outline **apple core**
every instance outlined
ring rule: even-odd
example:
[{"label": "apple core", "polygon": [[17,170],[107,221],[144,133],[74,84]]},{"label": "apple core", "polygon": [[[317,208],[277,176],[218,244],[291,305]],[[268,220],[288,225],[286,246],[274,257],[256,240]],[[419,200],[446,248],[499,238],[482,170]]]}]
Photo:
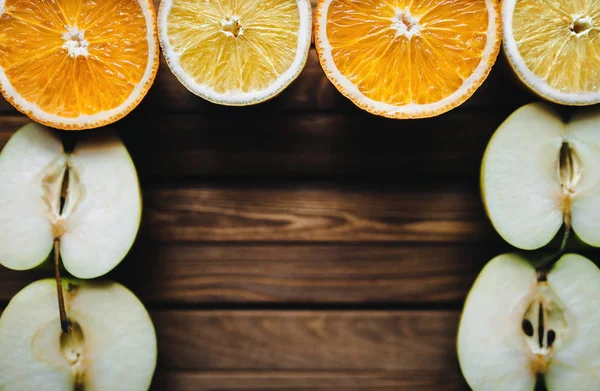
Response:
[{"label": "apple core", "polygon": [[559,165],[559,178],[560,176],[562,190],[566,197],[570,196],[576,191],[576,187],[581,178],[582,170],[582,163],[576,151],[568,142],[563,142],[560,152]]},{"label": "apple core", "polygon": [[72,370],[76,390],[83,389],[83,386],[85,378],[85,343],[84,334],[79,324],[71,320],[71,331],[67,333],[61,333],[60,338],[60,343],[61,353],[66,359]]},{"label": "apple core", "polygon": [[545,374],[548,370],[548,366],[553,354],[553,348],[557,342],[557,338],[560,339],[567,330],[567,323],[562,309],[563,307],[559,300],[548,285],[547,281],[538,281],[536,294],[526,310],[521,325],[526,348],[531,360],[531,371],[536,375],[540,375]]},{"label": "apple core", "polygon": [[70,215],[75,211],[79,202],[83,197],[85,192],[84,187],[80,180],[75,159],[72,155],[60,155],[44,169],[41,181],[44,203],[48,219],[52,225],[55,238],[60,238],[65,232],[65,223]]}]

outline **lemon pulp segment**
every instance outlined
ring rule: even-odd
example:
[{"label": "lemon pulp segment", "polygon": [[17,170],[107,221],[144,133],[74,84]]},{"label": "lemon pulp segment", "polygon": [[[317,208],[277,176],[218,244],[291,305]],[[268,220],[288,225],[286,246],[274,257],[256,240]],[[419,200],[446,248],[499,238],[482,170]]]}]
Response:
[{"label": "lemon pulp segment", "polygon": [[265,89],[273,83],[293,65],[297,53],[300,25],[300,13],[297,1],[287,0],[222,0],[202,1],[174,0],[167,21],[167,30],[169,42],[179,59],[180,65],[185,73],[198,85],[207,86],[219,94],[236,93],[248,93]]},{"label": "lemon pulp segment", "polygon": [[554,89],[566,93],[591,93],[600,91],[600,0],[550,0],[546,1],[530,0],[520,0],[515,3],[512,23],[513,35],[518,51],[528,69]]}]

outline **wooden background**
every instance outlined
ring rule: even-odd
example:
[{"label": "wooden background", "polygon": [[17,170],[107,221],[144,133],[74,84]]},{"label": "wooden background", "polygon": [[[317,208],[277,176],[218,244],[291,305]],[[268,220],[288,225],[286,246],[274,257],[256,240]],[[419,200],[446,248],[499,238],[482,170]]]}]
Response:
[{"label": "wooden background", "polygon": [[[144,194],[144,218],[139,237],[131,254],[108,278],[123,282],[143,300],[152,315],[158,333],[159,359],[153,390],[412,390],[466,390],[455,354],[455,339],[462,302],[478,272],[491,257],[509,249],[495,233],[486,218],[479,196],[478,173],[485,146],[498,125],[518,106],[536,99],[515,82],[502,57],[483,87],[461,107],[434,119],[403,121],[378,118],[353,107],[325,77],[312,48],[307,67],[297,81],[276,99],[256,107],[228,108],[210,104],[184,90],[163,62],[154,86],[142,104],[130,116],[116,124],[138,167]],[[0,307],[30,281],[53,276],[49,269],[22,273],[0,269]],[[1,101],[0,145],[29,120]]]}]

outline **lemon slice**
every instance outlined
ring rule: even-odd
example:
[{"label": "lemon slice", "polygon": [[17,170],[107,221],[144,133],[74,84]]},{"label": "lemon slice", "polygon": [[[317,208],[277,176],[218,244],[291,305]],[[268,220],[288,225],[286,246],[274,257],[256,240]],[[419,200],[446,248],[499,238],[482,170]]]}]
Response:
[{"label": "lemon slice", "polygon": [[256,104],[272,98],[282,91],[299,75],[306,64],[311,42],[311,5],[309,0],[246,0],[242,1],[220,0],[208,1],[186,0],[163,0],[159,12],[159,28],[160,40],[167,63],[180,82],[193,93],[213,103],[238,106]]},{"label": "lemon slice", "polygon": [[504,33],[504,49],[511,65],[520,79],[535,92],[544,98],[557,103],[569,105],[588,105],[600,102],[600,1],[588,0],[504,0],[502,10]]}]

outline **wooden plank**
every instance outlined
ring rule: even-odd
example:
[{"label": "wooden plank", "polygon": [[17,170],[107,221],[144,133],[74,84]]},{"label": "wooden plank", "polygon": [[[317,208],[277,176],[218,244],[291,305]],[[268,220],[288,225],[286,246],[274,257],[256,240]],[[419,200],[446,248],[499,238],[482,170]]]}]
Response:
[{"label": "wooden plank", "polygon": [[[262,117],[240,115],[236,116],[175,115],[152,117],[135,114],[115,126],[123,136],[143,179],[161,178],[171,180],[207,177],[304,177],[393,178],[399,181],[404,178],[477,178],[482,156],[491,135],[508,114],[501,111],[489,112],[456,112],[441,117],[418,121],[398,121],[382,119],[369,115],[313,114],[277,115]],[[12,133],[28,121],[20,115],[0,118],[0,146],[4,145]]]},{"label": "wooden plank", "polygon": [[141,230],[142,239],[160,242],[240,242],[288,243],[292,242],[355,243],[389,242],[394,243],[480,243],[497,237],[484,213],[478,190],[475,186],[460,184],[448,184],[383,186],[375,184],[337,185],[300,183],[287,186],[279,185],[271,187],[218,186],[192,187],[146,187],[144,191],[144,214]]},{"label": "wooden plank", "polygon": [[373,391],[385,390],[404,391],[460,391],[469,389],[460,373],[438,371],[421,370],[417,371],[361,371],[273,372],[175,372],[157,373],[152,390],[192,391],[229,390],[264,391],[262,390],[295,391],[337,390],[352,391],[366,390]]},{"label": "wooden plank", "polygon": [[459,373],[455,349],[455,340],[460,313],[453,311],[250,311],[155,311],[151,313],[156,327],[159,344],[159,370],[164,371],[174,370],[197,371],[225,370],[230,371],[314,371],[363,370],[412,371],[427,370]]},{"label": "wooden plank", "polygon": [[484,213],[477,187],[467,185],[447,184],[383,186],[375,184],[359,184],[351,186],[320,184],[296,184],[288,186],[262,187],[219,187],[157,188],[145,190],[145,216],[141,235],[147,239],[163,242],[305,242],[408,242],[479,243],[496,237]]},{"label": "wooden plank", "polygon": [[248,303],[298,303],[302,304],[321,303],[370,303],[389,302],[412,305],[462,302],[476,276],[495,250],[479,247],[421,246],[402,247],[394,246],[331,246],[321,245],[299,246],[165,246],[134,252],[117,274],[147,303],[183,303],[190,305],[221,302]]},{"label": "wooden plank", "polygon": [[[356,112],[360,111],[351,102],[338,92],[334,85],[328,80],[321,68],[314,47],[310,53],[306,67],[298,79],[287,89],[277,97],[263,104],[239,108],[226,107],[212,104],[196,96],[187,90],[174,76],[161,56],[161,62],[155,83],[142,103],[134,112],[146,115],[158,112],[167,113],[197,113],[202,112],[219,113],[225,116],[236,115],[240,113],[263,113],[269,111],[333,111]],[[514,81],[507,66],[500,61],[482,87],[460,108],[501,108],[508,111],[513,110],[523,104],[536,100],[535,96],[525,91]],[[13,114],[17,111],[0,96],[0,113]]]},{"label": "wooden plank", "polygon": [[[253,307],[340,308],[357,305],[385,308],[396,306],[415,308],[449,306],[454,308],[463,302],[476,277],[487,262],[498,254],[515,251],[508,247],[485,242],[478,246],[445,246],[417,245],[411,246],[303,245],[184,245],[170,244],[158,245],[141,241],[120,267],[103,278],[117,281],[127,286],[147,305],[152,308],[174,305],[190,308],[223,306],[234,307],[248,305]],[[28,284],[39,279],[54,277],[51,264],[35,270],[20,272],[0,268],[0,303],[5,303]],[[568,250],[579,253],[596,262],[600,260],[599,252],[595,250]]]},{"label": "wooden plank", "polygon": [[[433,246],[429,245],[409,246],[307,245],[182,245],[172,244],[156,245],[145,241],[138,244],[129,257],[112,273],[105,278],[118,281],[129,287],[145,303],[150,306],[177,304],[189,306],[225,303],[332,305],[361,303],[366,304],[390,303],[415,306],[426,304],[457,304],[462,302],[476,276],[487,261],[502,251],[492,246]],[[24,286],[38,279],[52,277],[52,267],[28,272],[16,272],[0,268],[0,302],[7,302]]]}]

